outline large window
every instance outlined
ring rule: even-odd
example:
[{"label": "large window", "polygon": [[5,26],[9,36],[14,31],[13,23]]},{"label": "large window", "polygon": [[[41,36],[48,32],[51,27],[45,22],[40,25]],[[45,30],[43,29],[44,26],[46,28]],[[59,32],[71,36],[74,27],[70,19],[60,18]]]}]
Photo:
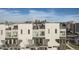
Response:
[{"label": "large window", "polygon": [[41,38],[36,38],[38,39],[34,39],[34,44],[37,46],[42,46],[43,44],[43,39]]},{"label": "large window", "polygon": [[8,45],[8,40],[7,41],[6,39],[5,44]]},{"label": "large window", "polygon": [[45,32],[43,31],[41,31],[40,35],[43,36],[45,35]]},{"label": "large window", "polygon": [[18,32],[13,32],[12,35],[12,37],[17,37],[18,36]]},{"label": "large window", "polygon": [[13,39],[13,44],[17,44],[17,39]]}]

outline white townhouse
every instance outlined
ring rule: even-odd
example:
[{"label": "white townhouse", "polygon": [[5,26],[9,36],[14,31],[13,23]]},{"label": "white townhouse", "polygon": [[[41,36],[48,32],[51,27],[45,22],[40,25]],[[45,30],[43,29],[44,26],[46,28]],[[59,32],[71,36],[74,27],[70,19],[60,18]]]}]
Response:
[{"label": "white townhouse", "polygon": [[49,50],[47,49],[52,50],[57,50],[60,45],[61,44],[56,41],[59,40],[62,38],[64,38],[65,40],[66,36],[66,29],[61,27],[60,24],[61,23],[53,22],[37,21],[33,21],[31,22],[22,23],[8,24],[0,24],[0,46],[8,47],[9,48],[13,48],[14,46],[14,49],[18,49],[16,48],[20,47],[20,49],[36,49],[41,50],[39,49]]}]

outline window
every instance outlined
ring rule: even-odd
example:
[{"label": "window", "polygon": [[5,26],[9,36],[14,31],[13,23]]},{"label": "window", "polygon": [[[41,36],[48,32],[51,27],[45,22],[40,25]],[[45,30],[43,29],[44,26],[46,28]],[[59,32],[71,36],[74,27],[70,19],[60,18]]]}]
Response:
[{"label": "window", "polygon": [[18,26],[16,24],[13,29],[18,29]]},{"label": "window", "polygon": [[57,33],[57,29],[55,29],[55,33]]},{"label": "window", "polygon": [[18,32],[13,32],[12,35],[12,37],[17,37],[18,36]]},{"label": "window", "polygon": [[34,39],[34,44],[37,46],[42,46],[43,44],[43,39],[39,38],[40,39]]},{"label": "window", "polygon": [[23,34],[22,28],[21,30],[21,34]]},{"label": "window", "polygon": [[50,29],[48,29],[48,34],[50,34]]},{"label": "window", "polygon": [[18,43],[16,43],[17,39],[13,39],[13,43],[16,44]]},{"label": "window", "polygon": [[65,31],[61,31],[59,32],[63,34],[61,35],[65,35]]},{"label": "window", "polygon": [[6,40],[5,42],[6,46],[8,44],[8,40]]},{"label": "window", "polygon": [[43,30],[40,35],[43,36],[45,35],[45,32]]},{"label": "window", "polygon": [[28,28],[28,34],[30,34],[30,30]]},{"label": "window", "polygon": [[40,39],[39,41],[39,45],[43,45],[43,39]]},{"label": "window", "polygon": [[3,30],[1,30],[1,35],[3,35]]},{"label": "window", "polygon": [[9,43],[10,44],[12,44],[12,40],[10,38]]}]

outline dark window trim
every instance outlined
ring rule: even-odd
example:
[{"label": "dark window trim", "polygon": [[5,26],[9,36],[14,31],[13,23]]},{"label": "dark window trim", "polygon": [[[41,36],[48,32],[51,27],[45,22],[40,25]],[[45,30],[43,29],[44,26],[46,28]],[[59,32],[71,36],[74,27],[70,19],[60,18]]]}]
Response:
[{"label": "dark window trim", "polygon": [[23,34],[23,30],[21,28],[21,34]]},{"label": "dark window trim", "polygon": [[3,30],[1,30],[1,35],[3,35]]},{"label": "dark window trim", "polygon": [[28,29],[28,34],[30,34],[30,29]]},{"label": "dark window trim", "polygon": [[57,29],[55,29],[55,34],[57,34]]}]

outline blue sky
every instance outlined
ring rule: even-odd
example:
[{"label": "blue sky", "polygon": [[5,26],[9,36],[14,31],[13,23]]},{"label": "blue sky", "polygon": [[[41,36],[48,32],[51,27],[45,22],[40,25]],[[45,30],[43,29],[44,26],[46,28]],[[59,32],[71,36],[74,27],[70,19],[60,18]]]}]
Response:
[{"label": "blue sky", "polygon": [[36,19],[41,20],[45,20],[45,19],[49,21],[55,21],[59,22],[64,21],[74,21],[79,22],[79,9],[77,8],[0,8],[0,21],[4,22],[5,21],[10,21],[17,22],[15,21],[20,22],[18,21],[22,22],[20,21],[34,20]]}]

